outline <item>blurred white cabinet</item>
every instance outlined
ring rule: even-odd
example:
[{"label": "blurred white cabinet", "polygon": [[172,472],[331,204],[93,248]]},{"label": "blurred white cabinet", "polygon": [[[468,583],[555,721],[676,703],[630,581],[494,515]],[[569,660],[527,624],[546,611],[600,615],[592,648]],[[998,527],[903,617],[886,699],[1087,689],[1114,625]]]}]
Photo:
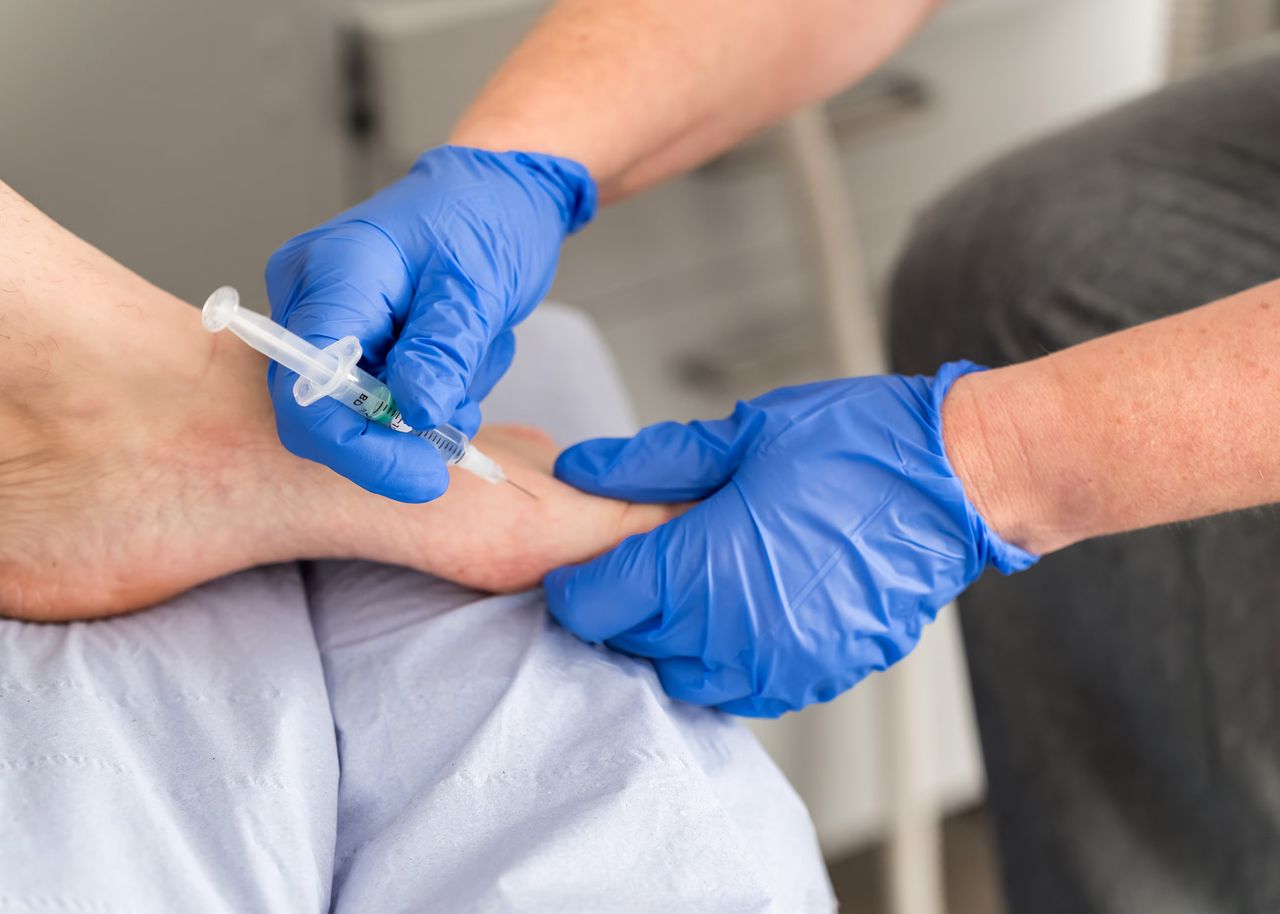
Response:
[{"label": "blurred white cabinet", "polygon": [[313,0],[219,0],[215,3],[176,3],[165,0],[112,0],[108,2],[49,2],[45,0],[0,0],[0,177],[75,232],[161,286],[189,300],[200,300],[219,284],[235,283],[251,301],[261,301],[262,268],[269,253],[283,240],[337,210],[346,196],[342,161],[343,131],[336,34],[329,8]]}]

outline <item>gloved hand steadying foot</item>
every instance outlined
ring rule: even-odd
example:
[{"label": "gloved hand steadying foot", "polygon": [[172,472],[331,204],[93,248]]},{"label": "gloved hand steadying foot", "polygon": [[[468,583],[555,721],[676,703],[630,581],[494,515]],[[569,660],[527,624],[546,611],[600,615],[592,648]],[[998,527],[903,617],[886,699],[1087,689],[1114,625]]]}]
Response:
[{"label": "gloved hand steadying foot", "polygon": [[[590,220],[595,209],[596,188],[585,168],[570,160],[534,153],[442,147],[426,152],[405,177],[332,220],[287,242],[270,258],[265,276],[274,319],[320,347],[351,334],[362,342],[365,369],[385,380],[407,422],[417,429],[452,423],[470,436],[479,424],[479,403],[509,366],[515,350],[510,328],[529,314],[550,288],[564,237]],[[335,402],[299,407],[291,391],[297,375],[272,367],[270,382],[280,439],[294,454],[323,463],[367,489],[401,501],[420,502],[438,497],[449,483],[443,460],[424,442],[369,423]]]},{"label": "gloved hand steadying foot", "polygon": [[781,389],[740,404],[731,417],[719,421],[658,424],[629,439],[600,439],[579,444],[559,456],[557,476],[587,492],[641,502],[703,500],[683,515],[585,564],[556,570],[545,578],[549,609],[562,624],[581,638],[652,659],[667,692],[677,698],[749,716],[773,716],[832,698],[908,653],[937,612],[991,564],[1007,574],[1031,566],[1037,557],[1000,539],[971,504],[944,451],[940,417],[942,401],[955,379],[979,367],[961,361],[945,365],[935,377],[874,376]]}]

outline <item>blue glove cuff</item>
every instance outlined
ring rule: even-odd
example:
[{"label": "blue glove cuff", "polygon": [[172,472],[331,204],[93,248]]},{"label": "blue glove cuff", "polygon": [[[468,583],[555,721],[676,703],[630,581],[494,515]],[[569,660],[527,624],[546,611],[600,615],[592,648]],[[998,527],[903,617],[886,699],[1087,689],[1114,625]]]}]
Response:
[{"label": "blue glove cuff", "polygon": [[544,176],[545,180],[553,183],[561,189],[569,202],[566,208],[566,234],[572,234],[591,221],[595,215],[598,203],[598,191],[596,183],[585,166],[575,160],[546,154],[520,152],[513,154],[531,170]]},{"label": "blue glove cuff", "polygon": [[[1003,540],[979,513],[966,494],[965,499],[966,514],[979,550],[979,557],[983,566],[992,565],[1003,574],[1008,575],[1029,568],[1039,560],[1039,556]],[[955,381],[968,374],[989,370],[985,367],[966,360],[945,363],[935,375],[932,390],[932,410],[936,418],[939,441],[942,442],[941,415],[943,401]],[[942,445],[942,456],[952,476],[960,482]]]},{"label": "blue glove cuff", "polygon": [[519,151],[496,152],[488,149],[451,145],[429,150],[419,159],[419,163],[443,151],[459,153],[470,159],[481,161],[507,172],[519,172],[523,178],[533,177],[538,185],[554,199],[561,216],[562,229],[565,234],[572,234],[592,220],[596,212],[598,200],[597,185],[585,166],[575,160],[543,153]]}]

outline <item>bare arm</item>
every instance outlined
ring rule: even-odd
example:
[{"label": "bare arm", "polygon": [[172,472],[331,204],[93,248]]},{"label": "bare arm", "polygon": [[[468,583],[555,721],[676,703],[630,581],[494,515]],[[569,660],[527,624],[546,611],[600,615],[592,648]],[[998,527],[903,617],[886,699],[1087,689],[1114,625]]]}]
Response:
[{"label": "bare arm", "polygon": [[989,522],[1008,539],[1035,552],[1049,552],[1087,538],[1280,501],[1280,370],[1275,367],[1275,353],[1280,350],[1280,280],[1193,310],[1101,338],[1025,363],[966,377],[958,383],[944,405],[943,422],[947,450],[972,499]]},{"label": "bare arm", "polygon": [[506,61],[456,126],[451,142],[491,149],[522,149],[560,155],[581,161],[593,174],[606,201],[634,193],[700,163],[798,107],[835,92],[869,72],[907,38],[939,0],[559,0]]}]

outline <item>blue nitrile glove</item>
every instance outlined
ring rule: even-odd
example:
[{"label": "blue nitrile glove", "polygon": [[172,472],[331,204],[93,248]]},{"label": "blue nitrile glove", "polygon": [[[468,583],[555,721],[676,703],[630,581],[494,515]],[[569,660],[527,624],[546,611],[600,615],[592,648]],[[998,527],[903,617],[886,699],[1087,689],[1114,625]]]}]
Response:
[{"label": "blue nitrile glove", "polygon": [[[287,242],[271,257],[265,272],[273,318],[321,347],[350,334],[364,345],[364,366],[387,383],[408,424],[422,429],[449,422],[471,435],[480,422],[478,403],[509,366],[515,350],[510,327],[528,315],[550,287],[564,237],[593,217],[596,188],[586,168],[573,161],[543,154],[443,147],[426,152],[405,177],[339,216]],[[269,380],[281,441],[294,454],[323,463],[367,489],[401,501],[423,502],[441,495],[449,483],[445,465],[433,447],[422,440],[375,425],[337,403],[325,400],[304,408],[293,399],[294,372],[273,368]]]},{"label": "blue nitrile glove", "polygon": [[632,439],[600,439],[579,444],[559,456],[557,476],[588,492],[639,502],[674,502],[705,499],[678,518],[583,565],[555,570],[544,579],[550,612],[578,637],[652,659],[664,688],[675,698],[749,716],[773,716],[832,698],[904,656],[917,642],[925,625],[991,563],[1007,574],[1030,566],[1037,557],[1000,539],[969,502],[943,451],[940,405],[953,380],[979,367],[957,361],[931,377],[875,376],[781,389],[742,404],[725,420],[651,426]]}]

